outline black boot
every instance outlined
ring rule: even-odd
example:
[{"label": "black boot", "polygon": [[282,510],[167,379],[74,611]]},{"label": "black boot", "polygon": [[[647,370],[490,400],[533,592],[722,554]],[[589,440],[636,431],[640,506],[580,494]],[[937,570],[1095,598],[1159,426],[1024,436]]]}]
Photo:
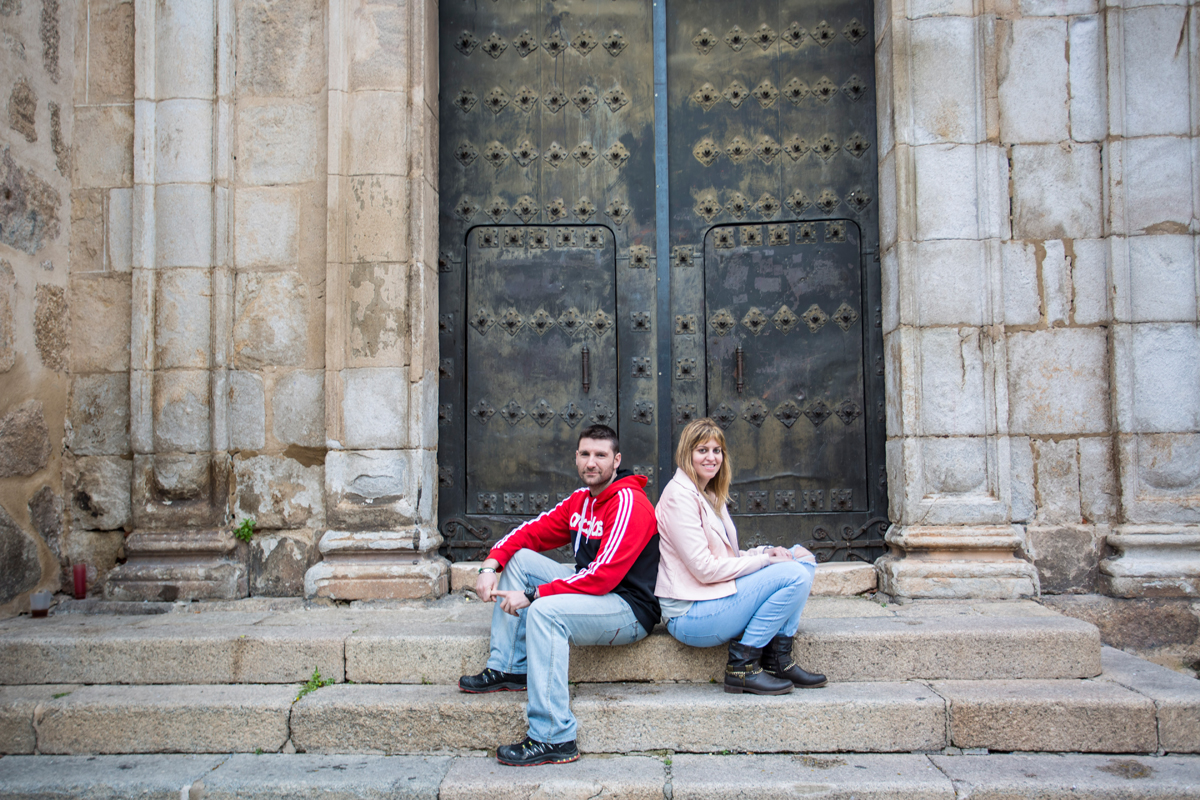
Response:
[{"label": "black boot", "polygon": [[793,638],[782,634],[774,637],[771,642],[764,650],[761,661],[763,669],[774,676],[788,680],[798,688],[816,688],[827,684],[826,675],[808,672],[797,665],[792,655]]},{"label": "black boot", "polygon": [[726,693],[749,693],[761,695],[779,695],[791,692],[793,688],[791,680],[778,678],[763,671],[759,663],[762,649],[748,646],[734,640],[729,643],[728,660],[725,670],[724,687]]}]

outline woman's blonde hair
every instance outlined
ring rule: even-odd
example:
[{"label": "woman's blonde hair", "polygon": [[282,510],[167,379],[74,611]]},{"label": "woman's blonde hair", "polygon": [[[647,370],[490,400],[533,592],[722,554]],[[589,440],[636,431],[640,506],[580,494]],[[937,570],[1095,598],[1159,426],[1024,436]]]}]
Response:
[{"label": "woman's blonde hair", "polygon": [[722,450],[723,457],[721,465],[716,474],[701,491],[718,512],[728,501],[732,470],[723,430],[712,419],[707,417],[691,421],[682,431],[675,455],[676,464],[700,490],[701,483],[692,461],[692,453],[700,445],[706,442],[715,440]]}]

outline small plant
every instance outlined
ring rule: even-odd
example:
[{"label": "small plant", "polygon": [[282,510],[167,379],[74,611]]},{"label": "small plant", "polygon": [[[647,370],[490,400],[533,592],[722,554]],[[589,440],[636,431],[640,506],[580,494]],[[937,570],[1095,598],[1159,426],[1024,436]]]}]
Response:
[{"label": "small plant", "polygon": [[321,688],[333,684],[332,680],[323,679],[320,674],[319,669],[315,667],[312,675],[307,682],[303,685],[294,702],[298,701],[308,694]]},{"label": "small plant", "polygon": [[264,751],[261,747],[257,747],[254,752],[255,755],[262,755]]},{"label": "small plant", "polygon": [[54,699],[59,699],[63,697],[67,696],[73,692],[67,691],[65,692],[61,692],[53,694],[52,697]]},{"label": "small plant", "polygon": [[254,519],[247,518],[242,521],[238,527],[234,529],[233,534],[236,538],[244,542],[250,542],[253,536],[256,523]]}]

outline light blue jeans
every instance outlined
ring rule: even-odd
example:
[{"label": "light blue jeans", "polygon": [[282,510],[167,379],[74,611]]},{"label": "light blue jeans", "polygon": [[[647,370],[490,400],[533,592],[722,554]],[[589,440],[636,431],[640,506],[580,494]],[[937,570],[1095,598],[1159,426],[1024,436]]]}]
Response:
[{"label": "light blue jeans", "polygon": [[685,615],[668,620],[668,630],[679,642],[696,647],[713,647],[730,641],[740,636],[740,643],[761,649],[778,633],[793,637],[798,629],[798,623],[811,589],[815,572],[815,564],[803,562],[780,562],[735,580],[736,593],[726,597],[694,602]]},{"label": "light blue jeans", "polygon": [[[576,739],[577,722],[570,709],[568,679],[569,645],[623,645],[635,642],[647,634],[626,601],[617,594],[604,595],[560,594],[538,599],[516,616],[505,613],[497,601],[493,612],[488,667],[502,672],[527,674],[529,737],[537,741],[559,743]],[[572,565],[558,563],[536,552],[522,548],[511,558],[501,574],[497,589],[522,591],[574,574]]]}]

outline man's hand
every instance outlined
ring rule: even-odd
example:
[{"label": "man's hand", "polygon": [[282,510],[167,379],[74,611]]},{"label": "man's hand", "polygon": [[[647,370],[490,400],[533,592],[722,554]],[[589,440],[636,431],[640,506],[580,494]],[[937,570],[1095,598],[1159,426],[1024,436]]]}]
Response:
[{"label": "man's hand", "polygon": [[[498,582],[498,574],[493,570],[492,572],[480,572],[477,577],[476,588],[476,592],[480,599],[485,602],[492,602]],[[489,558],[482,563],[481,569],[499,570],[499,562],[494,559]]]},{"label": "man's hand", "polygon": [[528,607],[530,603],[524,592],[515,590],[500,590],[492,592],[492,595],[500,600],[502,610],[516,617],[519,611],[524,608]]}]

